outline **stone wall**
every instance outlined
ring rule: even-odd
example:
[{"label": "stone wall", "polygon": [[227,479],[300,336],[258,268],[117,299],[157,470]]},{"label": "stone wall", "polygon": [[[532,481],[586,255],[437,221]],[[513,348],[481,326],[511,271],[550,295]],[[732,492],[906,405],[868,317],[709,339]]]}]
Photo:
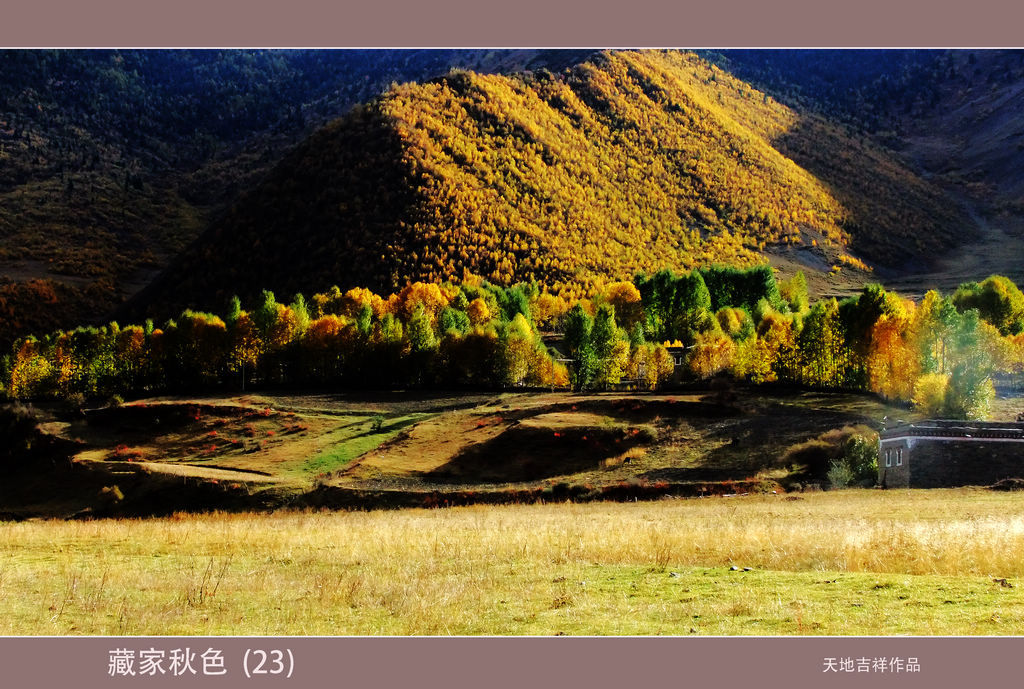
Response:
[{"label": "stone wall", "polygon": [[[886,487],[905,487],[926,488],[971,485],[990,485],[1004,478],[1024,478],[1024,442],[1002,441],[962,438],[940,439],[913,437],[903,439],[882,441],[879,463],[879,483]],[[884,467],[884,449],[904,447],[903,466]]]},{"label": "stone wall", "polygon": [[990,485],[1002,479],[1024,477],[1024,443],[975,440],[936,440],[915,438],[912,443],[910,469],[910,485],[914,487],[935,487],[969,485]]}]

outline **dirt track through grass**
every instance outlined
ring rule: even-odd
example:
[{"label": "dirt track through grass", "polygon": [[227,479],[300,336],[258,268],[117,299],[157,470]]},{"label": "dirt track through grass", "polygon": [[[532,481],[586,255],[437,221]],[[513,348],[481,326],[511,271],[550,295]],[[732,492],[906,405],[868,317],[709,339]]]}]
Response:
[{"label": "dirt track through grass", "polygon": [[11,523],[0,525],[0,634],[1021,634],[1024,630],[1024,502],[1019,495],[966,489],[935,491],[854,491],[784,496],[679,500],[631,504],[600,503],[341,513],[218,514],[146,520]]}]

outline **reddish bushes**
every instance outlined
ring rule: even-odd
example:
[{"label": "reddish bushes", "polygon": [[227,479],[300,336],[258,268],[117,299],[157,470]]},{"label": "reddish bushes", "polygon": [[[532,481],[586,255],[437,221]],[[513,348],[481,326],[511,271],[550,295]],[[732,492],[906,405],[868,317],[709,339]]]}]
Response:
[{"label": "reddish bushes", "polygon": [[106,459],[110,461],[126,461],[131,462],[140,460],[144,456],[141,450],[129,447],[125,444],[120,444],[108,453]]}]

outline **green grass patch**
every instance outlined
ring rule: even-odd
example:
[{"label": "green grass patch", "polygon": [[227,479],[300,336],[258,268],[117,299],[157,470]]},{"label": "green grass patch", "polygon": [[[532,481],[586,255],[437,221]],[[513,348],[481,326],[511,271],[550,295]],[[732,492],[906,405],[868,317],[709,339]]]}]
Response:
[{"label": "green grass patch", "polygon": [[304,462],[301,467],[301,474],[306,475],[317,475],[336,471],[343,468],[356,458],[378,447],[396,436],[407,427],[436,415],[423,413],[417,413],[391,417],[384,415],[365,417],[363,421],[349,425],[342,429],[324,437],[324,443],[328,445],[315,455]]},{"label": "green grass patch", "polygon": [[[81,560],[62,569],[47,588],[0,601],[0,634],[282,634],[407,635],[430,634],[485,635],[1019,635],[1024,629],[1024,601],[1015,589],[1005,588],[987,578],[828,572],[749,571],[725,568],[657,568],[638,566],[556,563],[537,568],[527,560],[473,561],[472,566],[444,557],[430,565],[420,561],[410,573],[421,574],[413,582],[383,576],[392,566],[372,573],[332,549],[319,558],[277,550],[202,556],[177,548],[158,548],[154,553],[133,553],[123,565],[104,558],[94,567]],[[53,563],[38,556],[16,558],[5,568],[9,587],[23,587]],[[127,566],[139,584],[126,586],[110,574]],[[247,572],[257,572],[264,585],[253,588]]]},{"label": "green grass patch", "polygon": [[1024,627],[1024,596],[990,578],[836,572],[748,571],[727,568],[661,568],[590,566],[573,571],[564,581],[549,610],[539,610],[524,628],[509,627],[502,633],[577,634],[826,635],[986,635],[1019,634]]}]

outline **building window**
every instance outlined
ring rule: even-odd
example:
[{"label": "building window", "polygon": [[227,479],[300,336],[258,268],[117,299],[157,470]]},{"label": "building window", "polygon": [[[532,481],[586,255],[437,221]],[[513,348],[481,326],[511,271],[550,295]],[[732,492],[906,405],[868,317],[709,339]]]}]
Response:
[{"label": "building window", "polygon": [[885,467],[891,467],[892,465],[891,457],[892,449],[886,449],[885,456]]},{"label": "building window", "polygon": [[901,467],[902,463],[902,448],[898,448],[896,451],[896,465]]}]

